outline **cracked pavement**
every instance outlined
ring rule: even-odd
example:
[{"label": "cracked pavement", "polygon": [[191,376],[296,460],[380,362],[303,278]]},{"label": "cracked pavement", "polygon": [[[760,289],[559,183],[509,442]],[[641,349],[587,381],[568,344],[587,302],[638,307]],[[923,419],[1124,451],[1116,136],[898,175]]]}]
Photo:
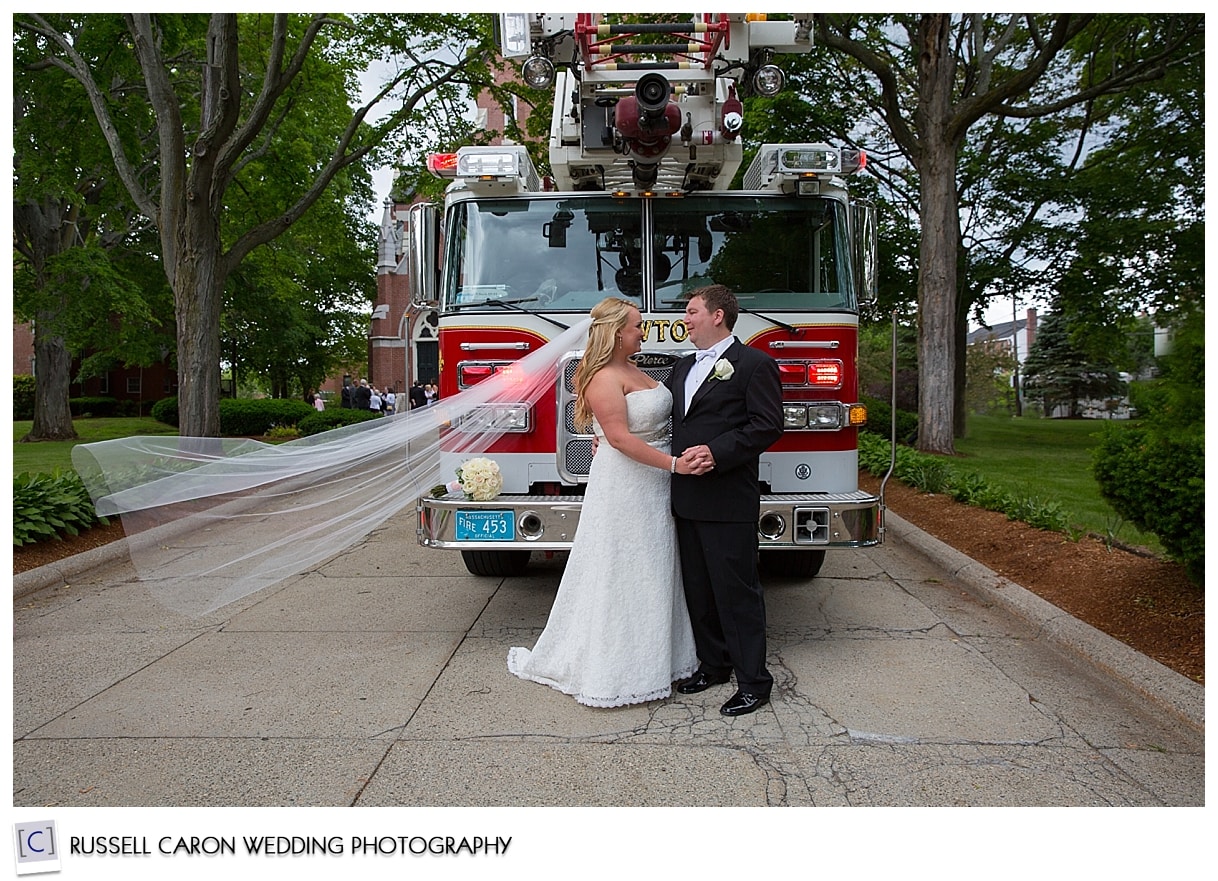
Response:
[{"label": "cracked pavement", "polygon": [[585,708],[559,692],[508,675],[505,658],[510,645],[531,645],[542,629],[562,572],[561,561],[536,555],[525,577],[498,579],[470,576],[456,553],[417,548],[409,510],[351,549],[304,574],[203,618],[184,618],[159,605],[126,563],[95,570],[17,600],[14,609],[14,805],[19,806],[1010,806],[1204,806],[1204,731],[1047,637],[1042,628],[983,596],[898,538],[872,550],[831,552],[817,579],[766,582],[770,663],[776,682],[772,703],[751,715],[728,720],[717,711],[734,686],[612,710]]}]

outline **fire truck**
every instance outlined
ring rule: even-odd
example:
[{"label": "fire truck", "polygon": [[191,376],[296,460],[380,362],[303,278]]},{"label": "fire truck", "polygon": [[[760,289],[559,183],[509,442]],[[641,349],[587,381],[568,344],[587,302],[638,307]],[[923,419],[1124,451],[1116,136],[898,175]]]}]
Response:
[{"label": "fire truck", "polygon": [[[468,147],[428,160],[433,172],[451,178],[442,207],[418,203],[408,216],[410,274],[416,300],[438,311],[441,398],[475,386],[546,343],[609,295],[637,303],[646,333],[638,365],[662,382],[678,359],[694,350],[682,321],[688,292],[711,283],[725,284],[737,293],[742,310],[733,333],[741,342],[775,358],[781,375],[785,432],[760,461],[759,565],[766,574],[814,577],[829,549],[872,546],[882,542],[882,498],[858,487],[857,438],[867,410],[858,402],[858,304],[875,296],[877,244],[874,207],[851,199],[845,178],[866,166],[863,152],[820,143],[761,144],[738,188],[730,188],[743,160],[743,97],[775,94],[786,82],[773,56],[811,50],[810,27],[802,20],[769,21],[752,14],[706,14],[675,24],[611,24],[598,14],[505,13],[497,21],[502,55],[520,60],[524,82],[556,89],[548,148],[551,175],[541,178],[522,145]],[[419,498],[417,540],[424,547],[460,551],[469,572],[497,576],[520,574],[533,554],[569,550],[577,527],[595,439],[573,425],[573,374],[583,352],[572,349],[556,368],[553,396],[538,404],[506,405],[493,415],[505,431],[485,455],[500,465],[502,494],[488,502],[451,495]],[[447,475],[469,458],[441,440]]]}]

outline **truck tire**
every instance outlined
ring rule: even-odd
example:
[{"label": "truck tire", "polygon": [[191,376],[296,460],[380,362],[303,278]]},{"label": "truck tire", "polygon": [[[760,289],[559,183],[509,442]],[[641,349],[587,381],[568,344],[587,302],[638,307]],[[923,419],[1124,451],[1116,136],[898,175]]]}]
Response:
[{"label": "truck tire", "polygon": [[763,573],[779,577],[811,579],[817,575],[823,563],[826,551],[822,550],[773,550],[759,553],[759,568]]},{"label": "truck tire", "polygon": [[469,572],[475,575],[499,577],[514,576],[523,574],[529,562],[530,550],[511,550],[509,551],[462,551],[462,557]]}]

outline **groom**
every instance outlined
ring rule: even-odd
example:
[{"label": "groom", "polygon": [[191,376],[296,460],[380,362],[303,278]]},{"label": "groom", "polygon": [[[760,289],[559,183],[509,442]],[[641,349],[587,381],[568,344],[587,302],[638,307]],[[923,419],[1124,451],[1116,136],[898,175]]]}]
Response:
[{"label": "groom", "polygon": [[673,400],[673,452],[679,451],[694,473],[672,476],[671,492],[685,592],[700,665],[696,674],[677,683],[677,692],[690,695],[729,681],[734,670],[738,692],[721,707],[722,715],[737,716],[753,712],[768,702],[774,680],[766,668],[766,626],[763,594],[757,571],[757,523],[760,509],[759,456],[783,434],[780,374],[774,359],[743,344],[731,334],[740,309],[733,291],[722,285],[711,285],[690,292],[684,319],[689,337],[700,351],[677,362],[669,379]]}]

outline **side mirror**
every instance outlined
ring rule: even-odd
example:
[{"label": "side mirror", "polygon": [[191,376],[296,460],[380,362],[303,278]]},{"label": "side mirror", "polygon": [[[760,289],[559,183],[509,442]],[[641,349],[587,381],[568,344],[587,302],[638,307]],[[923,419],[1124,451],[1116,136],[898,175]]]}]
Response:
[{"label": "side mirror", "polygon": [[861,201],[852,204],[852,243],[854,262],[855,285],[860,302],[873,302],[878,295],[878,246],[877,213],[875,205],[869,202]]},{"label": "side mirror", "polygon": [[438,286],[439,267],[438,252],[439,210],[431,203],[416,203],[409,206],[407,218],[407,246],[408,275],[414,304],[420,308],[430,308],[435,306],[438,300]]}]

